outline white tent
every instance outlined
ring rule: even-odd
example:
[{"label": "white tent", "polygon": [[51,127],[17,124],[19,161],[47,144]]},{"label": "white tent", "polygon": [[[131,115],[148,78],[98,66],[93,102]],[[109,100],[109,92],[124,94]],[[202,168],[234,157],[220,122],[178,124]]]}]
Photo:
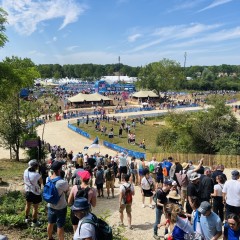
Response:
[{"label": "white tent", "polygon": [[97,93],[91,94],[86,94],[80,93],[72,97],[68,98],[68,102],[69,101],[73,103],[82,102],[93,102],[106,101],[110,101],[111,99],[107,97]]},{"label": "white tent", "polygon": [[132,96],[132,97],[139,98],[146,98],[150,97],[151,98],[155,98],[159,97],[157,94],[152,91],[145,91],[141,90],[143,91],[135,92]]}]

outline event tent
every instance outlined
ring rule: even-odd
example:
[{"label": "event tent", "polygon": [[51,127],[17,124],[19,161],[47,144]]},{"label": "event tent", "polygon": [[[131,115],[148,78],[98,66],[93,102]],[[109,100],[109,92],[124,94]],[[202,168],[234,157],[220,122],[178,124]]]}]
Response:
[{"label": "event tent", "polygon": [[158,98],[159,96],[155,93],[152,91],[145,91],[141,90],[143,91],[135,92],[132,96],[132,97],[137,98]]},{"label": "event tent", "polygon": [[73,103],[90,102],[96,102],[107,101],[111,101],[111,99],[107,97],[97,93],[91,94],[86,94],[80,93],[72,97],[68,98],[68,102],[69,101]]}]

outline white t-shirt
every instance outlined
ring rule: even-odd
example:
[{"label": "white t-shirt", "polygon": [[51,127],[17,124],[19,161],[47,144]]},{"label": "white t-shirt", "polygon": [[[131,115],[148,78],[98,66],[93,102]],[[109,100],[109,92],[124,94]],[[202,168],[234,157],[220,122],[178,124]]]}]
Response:
[{"label": "white t-shirt", "polygon": [[[82,226],[81,223],[82,223],[83,219],[81,219],[78,224],[78,226],[73,238],[73,240],[79,240],[87,238],[91,238],[90,237],[94,240],[96,240],[95,233],[95,228],[93,224],[87,223],[83,223]],[[83,218],[87,219],[91,219],[93,215],[89,214],[85,217]],[[81,225],[81,229],[79,232],[79,230],[80,225]],[[80,232],[80,234],[78,233]]]},{"label": "white t-shirt", "polygon": [[221,197],[222,196],[222,192],[224,185],[225,184],[215,184],[214,187],[214,192],[216,189],[217,193],[218,194],[216,195]]},{"label": "white t-shirt", "polygon": [[224,185],[222,192],[225,193],[226,193],[226,203],[229,205],[237,207],[240,207],[240,182],[237,180],[228,180]]},{"label": "white t-shirt", "polygon": [[143,177],[141,183],[142,189],[146,190],[150,190],[151,188],[152,183],[153,185],[153,179],[150,175],[148,179],[145,178],[147,177]]},{"label": "white t-shirt", "polygon": [[28,171],[28,169],[27,168],[24,172],[23,178],[24,176],[25,191],[27,192],[31,192],[37,195],[39,195],[41,194],[40,187],[38,183],[38,181],[41,177],[41,175],[40,174],[36,172],[32,172]]},{"label": "white t-shirt", "polygon": [[[130,183],[122,183],[124,184],[120,185],[119,191],[121,194],[121,191],[124,195],[125,193],[125,186],[127,189],[130,185]],[[131,185],[131,190],[133,194],[134,192],[134,187],[132,183]]]},{"label": "white t-shirt", "polygon": [[122,167],[127,166],[127,158],[125,156],[121,156],[120,158],[119,156],[119,166]]}]

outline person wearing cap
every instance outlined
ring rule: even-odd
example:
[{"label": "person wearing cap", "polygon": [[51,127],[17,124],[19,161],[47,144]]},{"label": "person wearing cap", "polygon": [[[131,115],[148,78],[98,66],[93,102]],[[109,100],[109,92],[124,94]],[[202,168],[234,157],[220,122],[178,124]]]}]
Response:
[{"label": "person wearing cap", "polygon": [[24,172],[23,176],[24,180],[25,196],[26,200],[25,213],[25,222],[28,223],[29,221],[29,216],[31,205],[33,205],[32,218],[32,226],[34,227],[39,225],[39,222],[37,221],[38,213],[38,209],[39,203],[43,201],[42,200],[40,188],[40,184],[42,184],[43,183],[41,175],[37,172],[36,172],[39,166],[38,161],[35,159],[28,161],[28,166],[29,166]]},{"label": "person wearing cap", "polygon": [[[84,171],[77,172],[81,180],[81,184],[79,185],[74,185],[71,190],[68,199],[68,205],[71,206],[76,198],[76,195],[81,195],[86,198],[93,208],[94,207],[96,206],[96,191],[95,189],[90,187],[89,182],[91,176],[89,172],[84,170]],[[73,231],[75,232],[77,228],[79,220],[80,219],[76,217],[72,211],[70,216],[73,227]]]},{"label": "person wearing cap", "polygon": [[231,171],[232,179],[226,181],[223,188],[222,192],[223,198],[223,203],[226,204],[226,216],[227,216],[232,213],[238,214],[239,216],[240,212],[240,186],[239,175],[240,177],[239,171],[235,170]]},{"label": "person wearing cap", "polygon": [[172,182],[170,180],[166,180],[163,182],[163,186],[161,189],[161,183],[158,184],[159,188],[157,188],[156,193],[157,200],[156,203],[156,215],[154,227],[154,233],[153,237],[156,239],[159,239],[158,232],[158,224],[160,224],[161,218],[163,211],[164,206],[167,202],[167,196],[172,186]]},{"label": "person wearing cap", "polygon": [[201,214],[200,220],[200,224],[203,236],[204,239],[209,240],[216,240],[220,238],[222,234],[222,222],[220,218],[216,213],[212,212],[210,203],[206,201],[203,201],[198,209],[198,210]]},{"label": "person wearing cap", "polygon": [[83,222],[83,219],[92,219],[93,217],[93,215],[91,213],[91,206],[86,198],[79,198],[75,199],[74,203],[71,207],[71,209],[74,214],[79,220],[78,226],[74,234],[73,240],[85,239],[88,240],[96,240],[96,236],[95,227],[93,224]]},{"label": "person wearing cap", "polygon": [[195,196],[196,197],[200,198],[199,190],[200,182],[200,174],[193,172],[190,177],[189,180],[190,182],[187,187],[187,200],[186,207],[187,213],[191,214],[192,213],[191,202],[191,197]]},{"label": "person wearing cap", "polygon": [[[52,238],[54,224],[57,224],[57,231],[58,239],[60,240],[64,240],[64,227],[66,219],[67,209],[67,204],[65,194],[68,190],[69,186],[67,181],[60,178],[60,179],[56,181],[55,185],[58,191],[60,198],[57,204],[51,204],[49,203],[47,204],[48,208],[48,225],[47,229],[48,237],[49,240],[53,240],[53,236]],[[50,179],[52,180],[61,176],[62,167],[64,163],[60,161],[55,160],[52,164],[50,170]],[[49,179],[48,177],[47,182]]]}]

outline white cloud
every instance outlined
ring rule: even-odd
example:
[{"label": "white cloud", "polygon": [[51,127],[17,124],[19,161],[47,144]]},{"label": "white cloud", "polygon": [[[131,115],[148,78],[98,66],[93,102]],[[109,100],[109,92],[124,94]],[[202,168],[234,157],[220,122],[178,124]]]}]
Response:
[{"label": "white cloud", "polygon": [[32,56],[38,57],[42,57],[46,56],[46,54],[38,51],[36,50],[31,50],[33,51],[29,51],[28,54]]},{"label": "white cloud", "polygon": [[129,35],[128,40],[130,42],[134,42],[143,35],[139,34],[134,34],[130,36]]},{"label": "white cloud", "polygon": [[200,4],[203,0],[190,0],[192,1],[186,0],[188,1],[184,1],[174,6],[169,11],[168,9],[168,13],[171,13],[175,11],[183,10],[187,9],[191,9],[195,7]]},{"label": "white cloud", "polygon": [[50,44],[57,41],[57,37],[55,35],[51,40],[47,41],[46,40],[46,44]]},{"label": "white cloud", "polygon": [[232,2],[232,0],[214,0],[211,4],[204,8],[198,11],[199,12],[205,11],[206,10],[211,9],[216,7],[227,3]]},{"label": "white cloud", "polygon": [[216,29],[220,27],[222,25],[218,24],[207,25],[196,23],[192,23],[188,25],[177,25],[160,28],[156,29],[152,34],[152,37],[157,38],[149,42],[147,42],[139,46],[138,46],[131,50],[131,52],[134,52],[146,49],[147,48],[154,46],[166,41],[174,41],[196,37],[198,37],[207,32],[210,30]]},{"label": "white cloud", "polygon": [[79,47],[80,46],[75,45],[77,46],[70,46],[66,48],[66,50],[71,52],[72,51]]},{"label": "white cloud", "polygon": [[65,27],[69,24],[77,21],[79,16],[87,9],[87,5],[80,5],[77,0],[43,0],[39,1],[31,0],[2,0],[2,8],[8,12],[8,21],[9,25],[14,27],[20,34],[26,35],[30,35],[37,30],[38,26],[44,22],[48,20],[59,18],[63,18],[63,22],[59,28],[59,31]]}]

